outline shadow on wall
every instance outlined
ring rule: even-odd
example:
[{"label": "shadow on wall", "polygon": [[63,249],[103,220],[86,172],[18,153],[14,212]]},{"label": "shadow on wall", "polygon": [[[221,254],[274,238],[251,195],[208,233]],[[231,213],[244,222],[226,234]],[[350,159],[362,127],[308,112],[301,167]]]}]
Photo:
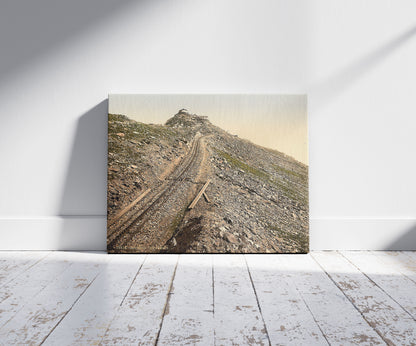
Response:
[{"label": "shadow on wall", "polygon": [[315,111],[319,110],[322,107],[344,92],[360,78],[371,71],[403,45],[415,36],[416,32],[416,26],[412,26],[412,27],[392,39],[373,51],[357,60],[352,62],[342,69],[330,76],[326,79],[316,84],[309,87],[310,97]]},{"label": "shadow on wall", "polygon": [[74,139],[58,214],[62,217],[63,223],[58,244],[58,249],[85,250],[104,250],[106,246],[106,188],[107,166],[107,127],[108,99],[102,101],[84,114],[79,118]]},{"label": "shadow on wall", "polygon": [[[26,1],[22,0],[10,0],[2,3],[2,9],[0,13],[0,42],[2,42],[2,49],[0,69],[0,80],[4,80],[5,76],[11,76],[27,64],[31,64],[38,59],[40,60],[59,46],[65,46],[70,39],[83,34],[98,23],[104,22],[115,15],[129,5],[135,2],[134,0],[115,1],[111,0],[90,0],[86,2],[82,0],[61,1],[49,0]],[[145,3],[150,1],[141,1]]]},{"label": "shadow on wall", "polygon": [[408,229],[403,233],[403,235],[395,240],[390,244],[383,249],[385,250],[393,250],[414,251],[416,248],[416,224],[414,224]]},{"label": "shadow on wall", "polygon": [[[416,35],[416,25],[414,25],[403,32],[385,43],[376,49],[354,61],[351,62],[325,79],[312,85],[308,89],[309,93],[308,100],[308,106],[313,111],[313,116],[310,121],[313,121],[313,117],[318,116],[320,110],[346,91],[362,77],[376,67],[405,44],[414,39]],[[404,234],[383,248],[383,250],[416,250],[416,224],[404,231]],[[314,171],[313,161],[309,168],[309,172],[313,177]],[[311,142],[314,139],[310,138]]]}]

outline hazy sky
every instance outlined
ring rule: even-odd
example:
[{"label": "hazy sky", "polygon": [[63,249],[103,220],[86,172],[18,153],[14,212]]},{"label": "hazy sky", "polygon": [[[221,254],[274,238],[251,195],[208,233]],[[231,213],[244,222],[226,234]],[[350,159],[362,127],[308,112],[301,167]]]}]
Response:
[{"label": "hazy sky", "polygon": [[109,96],[109,112],[113,114],[123,114],[132,119],[145,123],[163,124],[171,117],[177,113],[179,109],[185,108],[191,113],[207,116],[212,123],[231,133],[265,147],[276,149],[308,165],[307,112],[307,102],[306,95],[195,95],[191,94],[185,95],[166,94],[162,95],[153,95],[115,94]]}]

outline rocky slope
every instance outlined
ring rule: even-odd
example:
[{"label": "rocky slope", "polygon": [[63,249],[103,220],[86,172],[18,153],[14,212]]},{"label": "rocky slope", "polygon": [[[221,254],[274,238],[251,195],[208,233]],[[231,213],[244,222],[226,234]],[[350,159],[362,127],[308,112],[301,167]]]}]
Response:
[{"label": "rocky slope", "polygon": [[[199,172],[193,179],[194,188],[190,192],[189,198],[184,200],[179,212],[172,213],[170,222],[171,228],[171,238],[159,247],[161,252],[186,253],[229,253],[308,252],[308,167],[301,163],[279,152],[261,147],[231,134],[211,124],[207,118],[191,114],[185,110],[181,110],[163,125],[152,125],[139,123],[121,115],[109,115],[108,217],[110,219],[130,203],[141,193],[169,177],[177,165],[188,153],[192,139],[196,136],[204,136],[204,152]],[[187,206],[208,178],[212,181],[205,192],[210,202],[201,197],[194,209],[188,211]]]}]

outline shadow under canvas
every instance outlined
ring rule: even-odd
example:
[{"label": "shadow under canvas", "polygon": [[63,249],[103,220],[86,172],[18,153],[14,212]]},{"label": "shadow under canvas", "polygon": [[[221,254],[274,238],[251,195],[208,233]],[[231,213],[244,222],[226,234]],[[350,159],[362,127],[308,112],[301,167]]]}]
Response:
[{"label": "shadow under canvas", "polygon": [[[58,214],[63,220],[58,245],[59,249],[86,250],[106,250],[106,187],[107,165],[107,124],[108,100],[105,99],[89,110],[79,118],[74,139]],[[82,243],[78,239],[83,239]]]}]

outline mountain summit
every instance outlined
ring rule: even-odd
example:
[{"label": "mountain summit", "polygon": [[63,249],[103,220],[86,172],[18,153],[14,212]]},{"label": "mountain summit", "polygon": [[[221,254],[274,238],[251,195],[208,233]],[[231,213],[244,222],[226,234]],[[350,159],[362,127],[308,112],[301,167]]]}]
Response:
[{"label": "mountain summit", "polygon": [[181,127],[190,127],[199,126],[207,124],[211,124],[210,123],[207,116],[202,116],[190,113],[188,110],[183,108],[179,110],[177,114],[175,114],[172,118],[168,119],[165,125],[168,126],[176,128]]}]

